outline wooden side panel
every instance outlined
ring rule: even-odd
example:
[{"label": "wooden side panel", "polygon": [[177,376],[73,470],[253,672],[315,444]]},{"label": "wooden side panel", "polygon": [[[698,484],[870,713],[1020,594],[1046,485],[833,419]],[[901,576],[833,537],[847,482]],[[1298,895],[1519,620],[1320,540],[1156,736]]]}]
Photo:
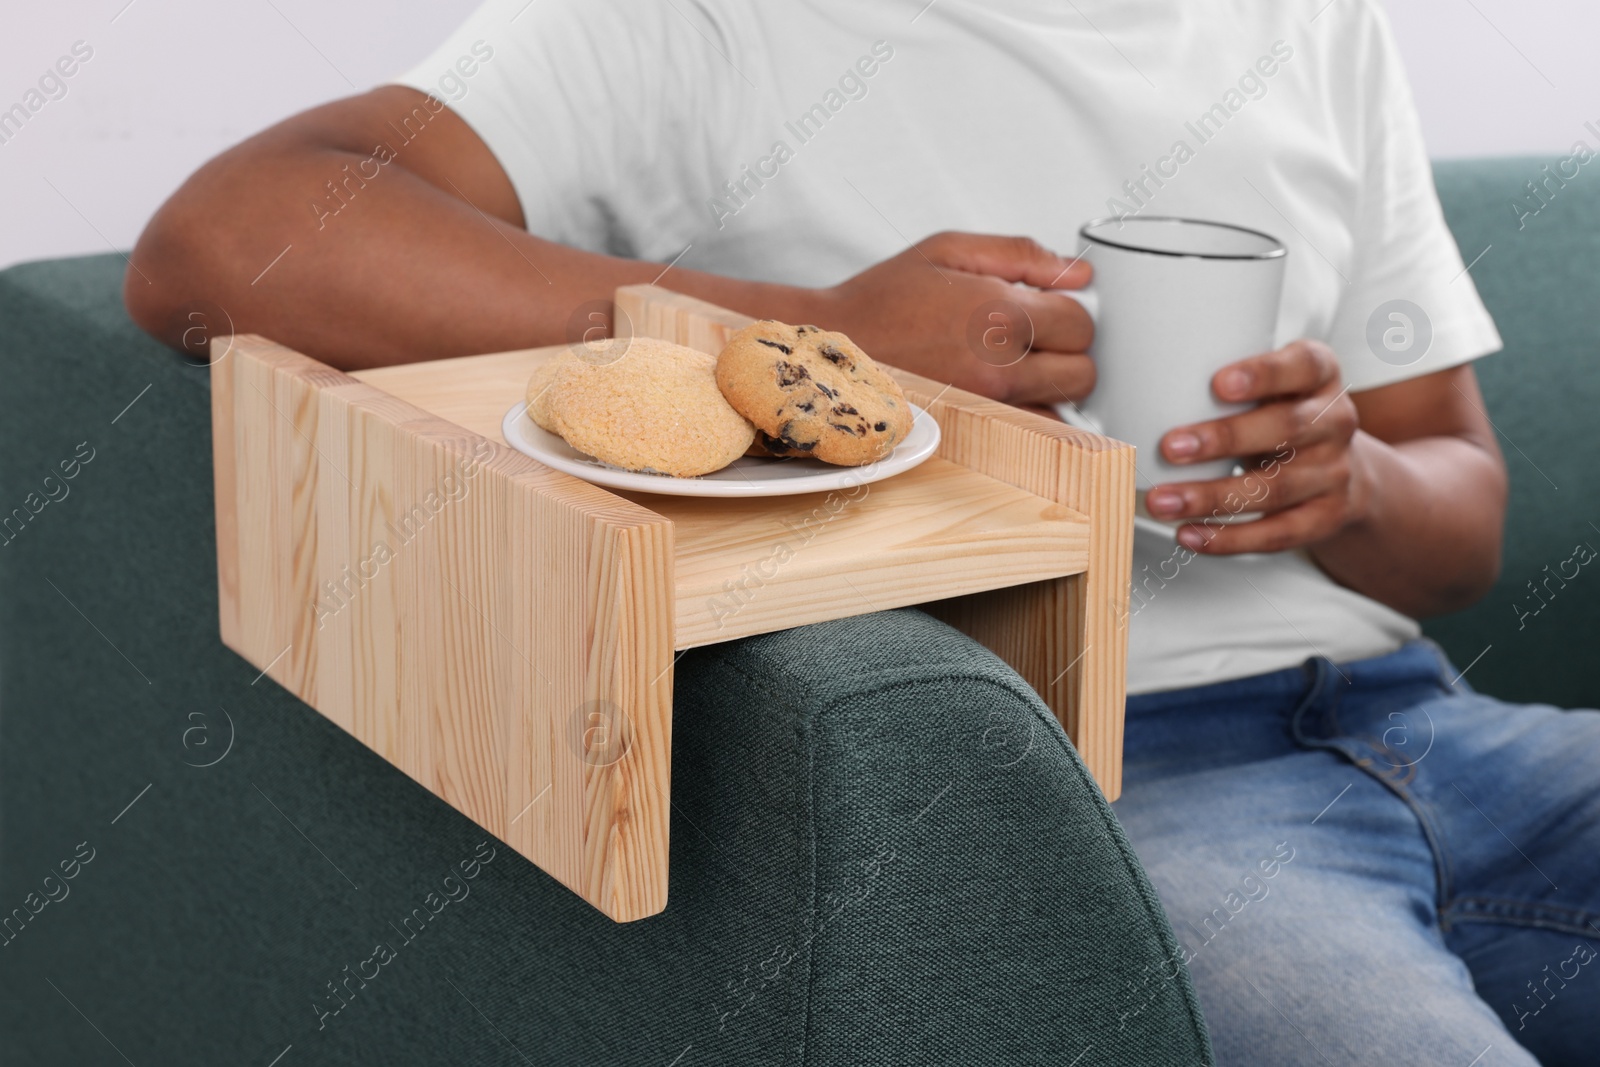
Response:
[{"label": "wooden side panel", "polygon": [[947,434],[940,453],[994,478],[1064,503],[1089,517],[1088,563],[1082,574],[943,601],[927,608],[992,649],[1016,669],[1053,709],[1109,800],[1120,796],[1123,713],[1126,695],[1127,609],[1132,556],[1134,469],[1132,447],[903,372],[896,372],[909,396],[917,403],[943,394],[935,403]]},{"label": "wooden side panel", "polygon": [[211,407],[213,454],[214,502],[218,556],[219,630],[223,643],[237,650],[247,644],[242,628],[239,601],[240,597],[238,493],[236,475],[240,461],[235,443],[233,398],[237,387],[234,361],[230,360],[231,338],[213,338],[210,349]]},{"label": "wooden side panel", "polygon": [[615,295],[616,320],[620,327],[631,324],[632,335],[665,339],[715,355],[720,352],[730,335],[755,320],[699,299],[651,285],[634,285],[617,288]]},{"label": "wooden side panel", "polygon": [[[597,548],[614,569],[614,580],[607,582],[594,616],[596,654],[589,657],[591,676],[585,691],[597,695],[569,727],[568,745],[582,756],[586,840],[624,840],[632,831],[629,819],[657,820],[665,831],[670,811],[670,717],[674,659],[671,596],[641,584],[639,576],[670,568],[673,549],[670,525],[648,528],[597,527],[594,535],[605,542]],[[667,878],[667,855],[636,850],[592,851],[585,859],[585,883],[599,886],[603,899],[621,904]],[[612,772],[613,761],[629,759],[631,773],[623,777]]]},{"label": "wooden side panel", "polygon": [[[1001,655],[1038,692],[1055,713],[1109,799],[1120,795],[1122,730],[1126,685],[1126,621],[1132,558],[1133,448],[911,373],[893,371],[911,400],[933,413],[942,428],[940,457],[1088,516],[1087,567],[1083,573],[954,598],[926,607]],[[618,288],[615,303],[639,334],[661,337],[713,353],[750,318],[651,285]]]},{"label": "wooden side panel", "polygon": [[314,361],[258,338],[240,337],[213,370],[221,628],[226,643],[402,770],[620,922],[655,914],[666,904],[674,590],[672,524],[642,507],[562,474]]}]

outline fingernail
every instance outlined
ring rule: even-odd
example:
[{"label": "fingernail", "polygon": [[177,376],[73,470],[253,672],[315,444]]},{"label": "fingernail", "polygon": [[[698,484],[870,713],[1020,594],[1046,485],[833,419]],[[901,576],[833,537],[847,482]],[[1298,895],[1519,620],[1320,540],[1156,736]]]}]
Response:
[{"label": "fingernail", "polygon": [[1177,535],[1177,540],[1185,547],[1192,549],[1200,549],[1204,544],[1204,535],[1197,529],[1191,526],[1182,528]]},{"label": "fingernail", "polygon": [[1189,432],[1176,432],[1168,436],[1166,442],[1166,450],[1170,456],[1181,457],[1192,455],[1200,449],[1200,441],[1197,435]]},{"label": "fingernail", "polygon": [[1222,373],[1218,380],[1218,389],[1226,396],[1244,396],[1249,390],[1253,379],[1249,372],[1240,368],[1233,368]]},{"label": "fingernail", "polygon": [[1146,507],[1154,515],[1170,515],[1179,512],[1183,505],[1183,497],[1179,492],[1165,489],[1155,489],[1148,493],[1146,499]]}]

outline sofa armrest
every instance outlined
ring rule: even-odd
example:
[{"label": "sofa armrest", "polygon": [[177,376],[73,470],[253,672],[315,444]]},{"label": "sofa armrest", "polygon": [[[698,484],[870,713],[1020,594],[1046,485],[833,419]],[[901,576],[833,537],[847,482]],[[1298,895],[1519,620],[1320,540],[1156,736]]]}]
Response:
[{"label": "sofa armrest", "polygon": [[[625,926],[610,921],[227,650],[218,638],[207,372],[139,334],[120,310],[121,259],[99,256],[0,272],[0,364],[12,408],[0,423],[0,500],[17,504],[85,438],[96,454],[0,553],[0,899],[23,910],[0,935],[0,1033],[23,1062],[99,1062],[107,1038],[135,1063],[270,1062],[290,1045],[298,1062],[660,1062],[754,1064],[1070,1061],[1091,1043],[1097,1063],[1207,1063],[1207,1041],[1186,975],[1158,976],[1177,944],[1106,804],[1048,711],[1017,675],[969,638],[915,610],[879,613],[692,651],[680,661],[675,709],[670,903],[663,915]],[[54,902],[40,886],[83,842],[93,854]]]}]

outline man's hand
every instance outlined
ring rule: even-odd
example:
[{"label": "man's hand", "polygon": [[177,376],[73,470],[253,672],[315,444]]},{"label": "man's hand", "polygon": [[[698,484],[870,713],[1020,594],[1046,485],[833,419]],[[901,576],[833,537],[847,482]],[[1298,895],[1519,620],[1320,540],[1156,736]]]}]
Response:
[{"label": "man's hand", "polygon": [[1095,382],[1094,365],[1085,353],[1093,336],[1093,322],[1078,302],[1038,290],[1083,288],[1093,274],[1087,263],[1058,256],[1028,238],[947,232],[937,234],[819,294],[815,322],[846,333],[874,358],[930,378],[1020,406],[1042,406],[1087,397]]},{"label": "man's hand", "polygon": [[[1471,365],[1456,366],[1353,395],[1342,385],[1335,355],[1319,341],[1296,341],[1283,349],[1230,364],[1214,375],[1212,387],[1219,400],[1259,404],[1241,414],[1171,430],[1162,440],[1162,453],[1175,464],[1241,456],[1247,473],[1238,477],[1157,485],[1147,493],[1146,506],[1157,518],[1194,520],[1179,528],[1178,539],[1187,549],[1214,555],[1302,548],[1336,581],[1416,618],[1457,610],[1479,599],[1496,578],[1507,490],[1505,470]],[[1263,513],[1259,520],[1225,521],[1241,513]]]},{"label": "man's hand", "polygon": [[[1174,429],[1162,438],[1163,457],[1176,464],[1239,457],[1246,474],[1208,481],[1172,483],[1151,488],[1145,505],[1155,518],[1200,520],[1180,527],[1178,539],[1186,547],[1209,554],[1276,551],[1316,544],[1333,537],[1367,515],[1372,489],[1370,467],[1364,462],[1368,438],[1360,433],[1357,407],[1341,383],[1339,365],[1332,351],[1318,341],[1297,341],[1279,350],[1230,364],[1212,378],[1212,389],[1220,401],[1260,403],[1256,408],[1233,416]],[[1227,523],[1234,514],[1264,512],[1260,520]]]}]

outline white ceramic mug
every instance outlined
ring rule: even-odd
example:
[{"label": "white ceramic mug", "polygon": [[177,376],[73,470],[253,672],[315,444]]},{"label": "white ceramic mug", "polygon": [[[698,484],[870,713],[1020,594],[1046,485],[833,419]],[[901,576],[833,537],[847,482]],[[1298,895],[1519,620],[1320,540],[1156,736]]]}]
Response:
[{"label": "white ceramic mug", "polygon": [[1063,293],[1082,302],[1096,322],[1092,349],[1098,383],[1080,409],[1064,402],[1056,407],[1063,420],[1135,445],[1140,496],[1155,483],[1228,477],[1236,465],[1233,459],[1181,465],[1166,462],[1159,449],[1160,438],[1174,428],[1236,413],[1253,405],[1218,402],[1211,388],[1211,377],[1225,365],[1272,349],[1288,250],[1269,234],[1225,223],[1166,217],[1127,217],[1089,221],[1079,231],[1089,249],[1083,256],[1095,267],[1092,287]]}]

